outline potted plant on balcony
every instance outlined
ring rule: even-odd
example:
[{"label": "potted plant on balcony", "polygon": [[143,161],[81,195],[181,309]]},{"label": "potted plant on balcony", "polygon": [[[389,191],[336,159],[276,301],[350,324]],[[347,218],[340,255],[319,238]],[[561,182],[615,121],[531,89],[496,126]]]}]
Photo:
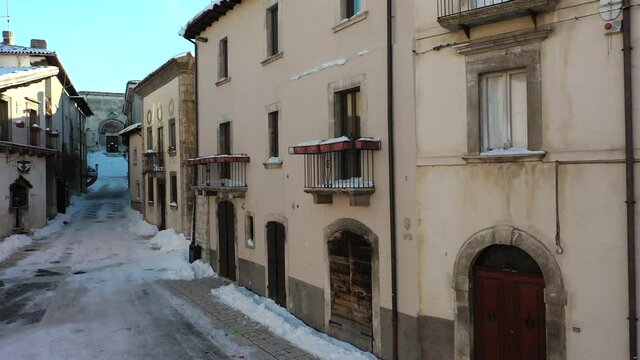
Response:
[{"label": "potted plant on balcony", "polygon": [[39,133],[41,129],[39,125],[37,124],[32,124],[30,128],[32,133]]},{"label": "potted plant on balcony", "polygon": [[18,120],[17,119],[16,124],[15,122],[17,128],[23,128],[25,127],[25,123],[24,120],[20,120],[22,119]]}]

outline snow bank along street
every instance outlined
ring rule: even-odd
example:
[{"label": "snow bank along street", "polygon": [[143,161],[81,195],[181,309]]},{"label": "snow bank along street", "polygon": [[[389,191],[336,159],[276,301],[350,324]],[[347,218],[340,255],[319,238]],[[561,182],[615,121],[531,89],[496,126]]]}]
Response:
[{"label": "snow bank along street", "polygon": [[[219,279],[208,264],[200,262],[188,263],[188,242],[183,235],[170,229],[159,232],[156,227],[143,221],[141,214],[129,208],[126,171],[122,172],[123,159],[93,154],[88,163],[99,164],[99,179],[85,196],[75,198],[67,212],[50,221],[47,226],[28,235],[15,235],[0,243],[0,359],[144,359],[293,358],[361,359],[374,357],[343,343],[313,331],[269,300],[257,297],[248,291]],[[209,279],[220,288],[212,290],[213,285],[202,291],[209,306],[203,306],[192,298],[176,296],[162,284],[171,280],[186,290],[200,283],[194,279]],[[265,336],[252,340],[240,339],[228,329],[243,326],[248,332],[258,331]],[[226,320],[233,319],[234,323],[225,323],[213,320],[210,313],[224,311]]]}]

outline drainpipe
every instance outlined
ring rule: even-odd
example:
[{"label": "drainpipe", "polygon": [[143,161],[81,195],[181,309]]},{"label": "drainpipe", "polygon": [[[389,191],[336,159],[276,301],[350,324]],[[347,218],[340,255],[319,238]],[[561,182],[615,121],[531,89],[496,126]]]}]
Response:
[{"label": "drainpipe", "polygon": [[398,320],[397,297],[397,266],[396,231],[395,177],[394,144],[394,94],[393,87],[394,83],[393,64],[393,0],[387,0],[387,96],[388,140],[389,144],[388,148],[389,166],[389,203],[390,225],[391,265],[392,326],[393,360],[398,360]]},{"label": "drainpipe", "polygon": [[[198,106],[199,102],[198,77],[198,48],[197,41],[186,39],[194,45],[195,64],[194,81],[195,91],[194,93],[195,97],[195,101],[194,105],[195,109],[195,122],[196,134],[195,136],[196,158],[199,154],[199,142],[198,138],[199,124],[199,113]],[[196,243],[195,234],[196,225],[197,195],[197,191],[194,191],[194,201],[192,217],[192,230],[191,237],[192,241],[191,245],[195,248]],[[197,184],[199,166],[195,166],[194,173],[194,184]]]},{"label": "drainpipe", "polygon": [[625,146],[626,154],[625,158],[626,172],[626,194],[627,216],[627,237],[628,259],[628,276],[629,338],[629,345],[630,359],[637,359],[637,309],[636,278],[635,239],[635,197],[634,158],[633,117],[632,76],[632,72],[631,53],[632,49],[631,40],[631,13],[630,0],[622,0],[623,14],[623,22],[622,26],[623,34],[623,55],[624,89],[625,131]]}]

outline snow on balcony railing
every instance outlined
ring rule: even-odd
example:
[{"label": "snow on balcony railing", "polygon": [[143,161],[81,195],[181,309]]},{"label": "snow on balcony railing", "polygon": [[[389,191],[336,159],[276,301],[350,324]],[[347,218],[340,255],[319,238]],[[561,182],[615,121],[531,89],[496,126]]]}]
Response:
[{"label": "snow on balcony railing", "polygon": [[245,154],[218,154],[189,159],[187,165],[198,166],[198,187],[218,190],[226,188],[247,188],[246,177],[246,164],[250,162],[250,157]]},{"label": "snow on balcony railing", "polygon": [[437,0],[437,13],[438,21],[442,26],[451,30],[466,29],[476,26],[506,19],[517,16],[527,15],[534,16],[538,13],[552,10],[556,5],[559,0]]},{"label": "snow on balcony railing", "polygon": [[373,151],[382,149],[380,139],[369,138],[350,139],[346,137],[333,138],[335,139],[309,141],[297,144],[289,149],[290,154],[304,155],[304,181],[306,189],[374,189],[374,155]]},{"label": "snow on balcony railing", "polygon": [[57,149],[57,140],[53,141],[48,140],[50,132],[36,124],[29,126],[25,124],[24,120],[20,119],[15,122],[9,121],[0,121],[0,141],[2,142],[39,148],[44,148]]}]

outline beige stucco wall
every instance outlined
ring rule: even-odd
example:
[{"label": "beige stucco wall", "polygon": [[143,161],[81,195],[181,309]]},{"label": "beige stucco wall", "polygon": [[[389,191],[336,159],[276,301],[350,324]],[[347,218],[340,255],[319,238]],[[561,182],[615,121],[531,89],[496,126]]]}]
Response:
[{"label": "beige stucco wall", "polygon": [[[19,174],[15,167],[17,161],[27,160],[31,162],[31,168],[30,173],[22,175],[32,184],[33,188],[29,190],[29,206],[27,210],[21,210],[24,217],[23,223],[27,230],[40,228],[46,224],[47,216],[46,196],[47,192],[46,181],[46,159],[42,157],[15,154],[1,153],[2,160],[0,164],[0,196],[2,200],[0,208],[0,240],[11,233],[15,222],[14,213],[9,211],[10,201],[10,191],[9,186],[18,178]],[[22,120],[29,125],[29,120],[25,115],[25,108],[38,109],[40,126],[44,129],[44,101],[40,104],[26,100],[27,97],[35,100],[44,99],[45,89],[45,81],[43,80],[32,85],[8,90],[2,93],[2,99],[9,102],[9,117],[12,122],[11,126],[15,127],[15,121]],[[22,139],[15,131],[13,141],[20,143],[28,143],[29,130],[26,124]],[[42,142],[45,137],[41,136]]]},{"label": "beige stucco wall", "polygon": [[129,144],[128,148],[129,154],[129,183],[130,197],[132,204],[134,204],[141,210],[144,208],[145,188],[143,172],[143,157],[145,149],[143,145],[143,138],[141,132],[132,132],[128,138]]},{"label": "beige stucco wall", "polygon": [[[260,62],[266,58],[265,10],[275,2],[244,1],[199,35],[209,39],[206,43],[198,42],[199,100],[199,156],[215,154],[219,151],[217,140],[218,127],[221,122],[231,121],[232,153],[248,153],[252,160],[247,167],[248,190],[245,199],[235,199],[237,256],[267,267],[266,233],[265,228],[268,221],[284,221],[286,228],[286,275],[325,290],[325,299],[330,291],[328,258],[323,231],[330,223],[343,218],[356,219],[370,228],[379,237],[379,275],[380,306],[391,309],[390,266],[388,164],[386,49],[386,8],[383,2],[363,1],[367,15],[365,19],[336,32],[331,29],[339,22],[339,1],[327,1],[291,1],[279,3],[282,58],[263,66]],[[304,192],[304,164],[302,156],[288,155],[287,148],[303,141],[333,137],[332,85],[350,82],[359,83],[361,91],[361,135],[379,137],[382,141],[382,150],[375,153],[375,191],[367,208],[350,206],[346,195],[334,195],[332,205],[314,204],[312,196]],[[395,27],[406,36],[397,35],[396,53],[398,57],[396,115],[399,145],[397,166],[398,200],[398,231],[400,312],[416,316],[416,284],[415,199],[409,192],[415,181],[414,150],[413,70],[411,54],[413,23],[409,21]],[[279,110],[279,152],[283,163],[280,169],[267,169],[262,165],[268,158],[268,108]],[[218,42],[226,35],[229,46],[229,82],[218,86]],[[256,248],[246,247],[245,220],[246,214],[254,214]],[[215,201],[211,201],[209,214],[211,227],[210,247],[216,250],[218,239]],[[346,59],[346,64],[333,67],[296,79],[297,75],[340,57]],[[414,10],[409,2],[396,5],[396,11],[410,17]]]},{"label": "beige stucco wall", "polygon": [[[436,51],[431,49],[439,45],[463,43],[467,40],[463,32],[450,33],[436,23],[436,2],[416,2],[417,52],[416,60],[417,158],[418,170],[417,187],[419,234],[420,314],[447,319],[455,318],[452,279],[455,258],[463,243],[479,230],[497,225],[511,225],[526,231],[544,244],[560,266],[568,296],[566,319],[567,359],[624,358],[628,350],[626,225],[625,216],[625,176],[623,164],[560,165],[559,170],[559,196],[562,245],[565,251],[562,255],[555,253],[555,161],[624,159],[624,132],[622,50],[622,34],[604,35],[604,21],[598,15],[571,19],[598,12],[598,2],[568,1],[561,1],[556,11],[538,15],[538,28],[550,25],[553,31],[541,44],[542,104],[542,148],[548,153],[543,161],[496,164],[466,164],[462,157],[467,154],[467,86],[465,74],[465,56],[448,46]],[[531,17],[520,18],[471,29],[471,38],[476,39],[507,32],[532,28]],[[636,72],[633,79],[634,87],[640,85],[640,75]],[[640,41],[640,32],[633,32],[633,43]],[[634,22],[640,20],[639,12],[633,10]]]}]

